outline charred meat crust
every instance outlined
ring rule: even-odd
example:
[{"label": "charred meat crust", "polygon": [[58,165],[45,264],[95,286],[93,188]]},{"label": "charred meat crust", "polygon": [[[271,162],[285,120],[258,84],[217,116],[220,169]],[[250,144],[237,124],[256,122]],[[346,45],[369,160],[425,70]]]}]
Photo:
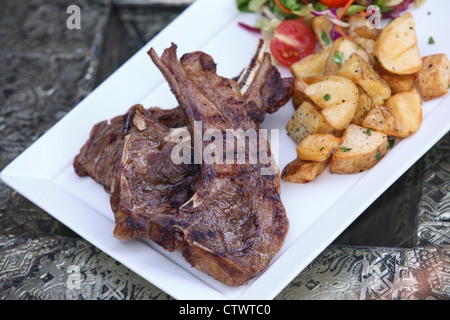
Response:
[{"label": "charred meat crust", "polygon": [[260,65],[255,68],[251,83],[247,83],[245,91],[241,93],[242,83],[216,75],[216,63],[209,55],[199,52],[185,54],[179,61],[176,54],[176,46],[172,45],[160,58],[152,49],[149,53],[152,59],[165,76],[180,105],[172,110],[164,110],[157,108],[144,109],[141,105],[133,106],[126,114],[98,124],[92,129],[90,137],[74,161],[74,168],[80,176],[89,175],[111,193],[111,206],[116,222],[114,236],[122,240],[134,238],[148,238],[169,251],[179,251],[192,266],[226,284],[232,286],[244,284],[266,267],[283,242],[289,227],[289,223],[279,195],[279,174],[260,176],[261,166],[241,165],[174,165],[169,156],[174,144],[166,139],[172,128],[185,127],[192,129],[192,123],[197,120],[202,121],[204,128],[218,128],[222,130],[235,128],[259,130],[259,124],[264,120],[265,114],[274,112],[291,98],[293,87],[292,78],[281,78],[279,72],[271,63],[270,56],[264,54]]},{"label": "charred meat crust", "polygon": [[[170,227],[179,229],[184,236],[181,250],[186,260],[201,271],[228,285],[241,285],[264,269],[282,245],[289,226],[289,223],[279,196],[279,174],[262,176],[260,172],[262,164],[251,165],[247,164],[232,167],[221,165],[203,163],[198,187],[191,199],[179,208],[175,220],[188,222],[188,226],[182,227],[175,223]],[[202,121],[204,128],[212,128],[223,131],[238,128],[259,130],[258,122],[248,113],[248,105],[254,104],[243,97],[238,85],[235,81],[218,76],[215,72],[215,66],[210,56],[198,52],[182,56],[181,63],[176,56],[176,45],[169,47],[160,57],[151,49],[149,55],[164,75],[185,114],[187,122]]]}]

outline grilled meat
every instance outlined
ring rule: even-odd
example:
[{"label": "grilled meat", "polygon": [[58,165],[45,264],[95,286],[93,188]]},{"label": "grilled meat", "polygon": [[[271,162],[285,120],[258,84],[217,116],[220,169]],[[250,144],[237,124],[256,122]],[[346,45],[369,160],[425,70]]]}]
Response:
[{"label": "grilled meat", "polygon": [[185,126],[186,124],[183,112],[180,108],[169,109],[167,110],[155,107],[144,110],[141,105],[135,105],[128,110],[126,114],[115,117],[109,121],[105,120],[98,123],[91,129],[90,135],[88,141],[84,144],[79,153],[75,158],[73,165],[76,173],[80,176],[89,176],[95,181],[103,186],[107,192],[110,192],[113,168],[116,160],[116,154],[121,144],[123,139],[130,131],[134,127],[133,120],[137,107],[147,121],[169,128],[176,128]]},{"label": "grilled meat", "polygon": [[[264,52],[264,42],[261,41],[249,65],[236,81],[217,76],[214,60],[200,51],[184,55],[179,62],[176,56],[176,46],[167,49],[160,60],[153,50],[150,55],[167,79],[181,106],[170,110],[155,108],[145,109],[140,105],[132,107],[126,114],[98,124],[92,129],[90,137],[74,161],[75,171],[81,176],[89,175],[111,193],[111,206],[116,222],[114,234],[118,239],[149,238],[169,251],[181,251],[186,260],[193,266],[227,285],[241,285],[264,269],[283,243],[289,225],[279,194],[279,178],[278,171],[268,149],[269,162],[253,164],[236,164],[238,153],[232,154],[234,164],[210,164],[174,163],[170,157],[177,142],[172,141],[177,132],[172,129],[186,126],[192,135],[195,121],[201,121],[203,133],[208,129],[219,130],[223,135],[227,129],[254,130],[259,133],[259,124],[264,120],[265,114],[275,112],[291,98],[293,87],[293,78],[281,78],[279,72],[271,63],[270,55]],[[261,175],[261,169],[272,170],[272,174]],[[196,149],[188,142],[193,159]],[[199,148],[201,153],[207,147],[204,143]],[[244,156],[248,161],[250,156],[247,152]]]},{"label": "grilled meat", "polygon": [[[226,284],[233,286],[245,283],[265,268],[284,242],[289,224],[280,196],[280,182],[278,170],[273,160],[266,164],[259,161],[255,164],[238,164],[236,152],[234,164],[202,162],[199,185],[192,197],[166,219],[165,232],[177,239],[174,249],[181,251],[184,257],[192,266]],[[203,133],[210,129],[218,131],[225,137],[227,130],[238,129],[259,131],[258,118],[253,115],[258,108],[255,102],[246,100],[242,95],[239,85],[234,81],[216,75],[215,64],[211,57],[201,52],[184,55],[180,62],[176,55],[176,47],[173,43],[170,48],[165,50],[160,59],[152,48],[149,54],[168,82],[186,116],[188,127],[192,128],[195,121],[201,121]],[[271,175],[263,175],[261,169],[274,169]],[[207,147],[207,142],[203,142],[202,151]]]}]

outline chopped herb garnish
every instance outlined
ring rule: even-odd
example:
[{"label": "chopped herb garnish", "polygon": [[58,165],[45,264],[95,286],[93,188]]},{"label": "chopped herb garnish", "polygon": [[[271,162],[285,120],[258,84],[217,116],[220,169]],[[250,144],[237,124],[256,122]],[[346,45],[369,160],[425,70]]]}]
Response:
[{"label": "chopped herb garnish", "polygon": [[430,37],[428,41],[428,44],[432,45],[430,44],[435,44],[435,42],[433,38],[434,37]]},{"label": "chopped herb garnish", "polygon": [[319,151],[322,151],[324,148],[325,147],[321,147]]},{"label": "chopped herb garnish", "polygon": [[347,152],[352,150],[352,148],[340,147],[339,149],[343,151],[343,152]]},{"label": "chopped herb garnish", "polygon": [[333,62],[337,64],[340,64],[344,58],[344,54],[340,52],[337,51],[336,50],[332,59]]},{"label": "chopped herb garnish", "polygon": [[396,141],[395,139],[388,139],[388,149],[392,149]]},{"label": "chopped herb garnish", "polygon": [[323,42],[327,45],[331,44],[330,43],[330,39],[326,32],[324,31],[322,31],[321,38]]},{"label": "chopped herb garnish", "polygon": [[372,130],[368,129],[365,131],[363,132],[369,136],[371,136],[371,131]]},{"label": "chopped herb garnish", "polygon": [[376,155],[375,154],[375,159],[379,160],[381,158],[381,154],[382,155],[380,150],[378,148]]},{"label": "chopped herb garnish", "polygon": [[379,64],[381,64],[377,57],[378,56],[373,56],[375,61]]},{"label": "chopped herb garnish", "polygon": [[359,50],[361,49],[361,44],[357,44],[356,48],[354,49]]},{"label": "chopped herb garnish", "polygon": [[325,101],[329,101],[331,97],[330,94],[325,94],[327,95],[323,96],[323,98]]}]

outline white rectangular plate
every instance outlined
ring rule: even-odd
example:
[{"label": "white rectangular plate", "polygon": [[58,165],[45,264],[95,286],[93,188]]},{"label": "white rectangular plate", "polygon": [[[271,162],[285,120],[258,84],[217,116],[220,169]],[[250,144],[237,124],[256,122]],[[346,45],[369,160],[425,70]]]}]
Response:
[{"label": "white rectangular plate", "polygon": [[[149,242],[138,240],[122,242],[113,237],[114,222],[107,195],[101,187],[90,179],[77,177],[72,166],[73,159],[87,139],[92,126],[98,122],[124,113],[132,104],[141,103],[146,107],[159,106],[165,108],[175,107],[177,103],[161,74],[146,54],[152,46],[159,55],[172,41],[178,45],[178,54],[199,50],[211,54],[218,65],[218,73],[229,78],[237,75],[248,62],[255,48],[258,37],[237,26],[239,21],[253,25],[258,15],[238,13],[234,0],[198,0],[171,24],[137,53],[52,128],[1,172],[2,180],[90,242],[176,299],[272,299],[366,209],[378,197],[441,138],[450,130],[450,95],[423,104],[423,125],[416,134],[397,143],[377,166],[367,172],[351,175],[332,175],[325,171],[316,181],[303,185],[282,182],[282,197],[290,222],[290,229],[284,245],[266,270],[246,285],[232,288],[224,285],[190,267],[178,253],[169,253]],[[450,47],[445,31],[450,27],[447,15],[450,10],[450,1],[430,1],[420,8],[411,10],[416,19],[420,50],[423,56],[435,53],[450,53]],[[281,130],[277,156],[280,169],[296,157],[295,144],[286,133],[285,126],[294,111],[290,103],[273,115],[268,115],[262,127]],[[284,76],[290,76],[288,68],[279,67]],[[427,45],[430,36],[435,40],[435,45]]]}]

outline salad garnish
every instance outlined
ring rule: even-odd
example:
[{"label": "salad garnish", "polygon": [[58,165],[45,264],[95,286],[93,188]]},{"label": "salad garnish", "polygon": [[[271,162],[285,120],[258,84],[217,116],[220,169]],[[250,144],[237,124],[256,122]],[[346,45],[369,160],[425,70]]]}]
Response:
[{"label": "salad garnish", "polygon": [[[277,27],[289,20],[298,20],[311,28],[311,20],[317,17],[323,17],[332,22],[333,28],[330,33],[330,37],[333,41],[341,37],[349,37],[342,29],[348,27],[349,24],[344,19],[350,15],[359,14],[365,17],[367,10],[371,5],[375,5],[379,7],[382,18],[395,18],[408,9],[410,5],[414,3],[417,7],[422,4],[427,0],[236,0],[237,8],[242,12],[246,12],[261,13],[261,18],[257,20],[255,26],[249,26],[240,22],[239,25],[249,31],[256,32],[260,32],[262,37],[267,41],[271,41],[274,36]],[[301,43],[302,35],[293,33],[287,36],[293,36],[298,48],[299,38]],[[285,56],[286,54],[282,52],[271,52],[275,56]],[[289,66],[293,60],[288,61],[282,62],[276,60],[282,64]],[[299,52],[298,57],[305,57],[305,52]],[[304,41],[310,42],[309,33]],[[285,45],[283,50],[288,50]],[[277,46],[278,49],[283,46]],[[303,28],[298,27],[299,30]]]}]

